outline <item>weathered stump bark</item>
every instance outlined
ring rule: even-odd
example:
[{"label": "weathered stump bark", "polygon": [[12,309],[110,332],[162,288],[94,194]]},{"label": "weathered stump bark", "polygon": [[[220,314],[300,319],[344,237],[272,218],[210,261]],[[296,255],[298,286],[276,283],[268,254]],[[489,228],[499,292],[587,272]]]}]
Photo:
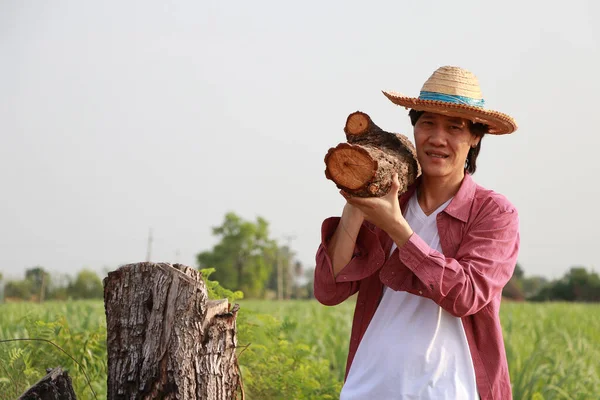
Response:
[{"label": "weathered stump bark", "polygon": [[139,263],[126,265],[108,274],[104,281],[104,296],[107,324],[108,374],[108,400],[126,399],[235,399],[240,381],[235,350],[237,345],[236,328],[237,305],[230,310],[227,300],[209,301],[206,288],[199,271],[177,264],[173,265],[162,263]]},{"label": "weathered stump bark", "polygon": [[76,396],[72,386],[72,382],[67,372],[62,370],[62,368],[59,367],[47,370],[47,375],[30,388],[22,395],[17,400],[76,400]]},{"label": "weathered stump bark", "polygon": [[420,174],[420,168],[417,158],[415,148],[406,136],[387,132],[378,127],[367,114],[358,111],[348,116],[344,130],[348,143],[342,143],[335,147],[330,149],[325,157],[326,171],[326,177],[336,183],[337,187],[353,195],[361,197],[379,197],[388,193],[391,186],[393,173],[398,172],[400,187],[399,194],[404,193]]}]

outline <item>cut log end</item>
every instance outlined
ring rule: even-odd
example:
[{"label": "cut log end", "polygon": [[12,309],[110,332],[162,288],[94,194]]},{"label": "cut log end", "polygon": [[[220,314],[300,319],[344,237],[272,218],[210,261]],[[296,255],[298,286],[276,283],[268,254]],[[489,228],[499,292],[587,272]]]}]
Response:
[{"label": "cut log end", "polygon": [[353,113],[348,116],[344,130],[346,134],[351,135],[360,135],[365,133],[368,131],[370,123],[370,119],[368,115],[362,112],[357,111]]},{"label": "cut log end", "polygon": [[366,151],[359,147],[346,144],[340,144],[334,149],[330,150],[326,159],[326,177],[332,180],[340,186],[352,190],[356,190],[362,187],[372,179],[377,170],[378,166],[377,161]]},{"label": "cut log end", "polygon": [[399,193],[404,193],[421,172],[414,147],[405,135],[389,133],[378,127],[366,113],[356,111],[348,116],[344,130],[346,134],[347,143],[341,143],[336,147],[329,150],[325,158],[326,167],[325,172],[326,178],[333,181],[338,188],[358,197],[380,197],[388,193],[391,186],[391,178],[394,173],[398,173],[400,182]]}]

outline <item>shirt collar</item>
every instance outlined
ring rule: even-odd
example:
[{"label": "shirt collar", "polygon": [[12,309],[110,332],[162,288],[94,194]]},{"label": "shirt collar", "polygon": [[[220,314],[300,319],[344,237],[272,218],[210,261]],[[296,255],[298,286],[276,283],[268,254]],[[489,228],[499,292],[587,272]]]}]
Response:
[{"label": "shirt collar", "polygon": [[[476,188],[476,185],[470,174],[465,171],[465,175],[458,191],[448,206],[442,211],[465,223],[468,221],[470,211]],[[400,205],[404,213],[408,201],[415,192],[416,188],[421,181],[421,177],[418,177],[414,184],[409,187],[405,193],[400,196]]]}]

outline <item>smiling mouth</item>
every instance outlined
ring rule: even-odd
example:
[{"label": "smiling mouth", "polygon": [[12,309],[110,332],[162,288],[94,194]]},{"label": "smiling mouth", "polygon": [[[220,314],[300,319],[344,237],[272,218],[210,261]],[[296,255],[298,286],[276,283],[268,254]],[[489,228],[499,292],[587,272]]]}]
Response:
[{"label": "smiling mouth", "polygon": [[430,156],[430,157],[443,159],[448,158],[448,155],[442,154],[443,153],[426,152],[426,155]]}]

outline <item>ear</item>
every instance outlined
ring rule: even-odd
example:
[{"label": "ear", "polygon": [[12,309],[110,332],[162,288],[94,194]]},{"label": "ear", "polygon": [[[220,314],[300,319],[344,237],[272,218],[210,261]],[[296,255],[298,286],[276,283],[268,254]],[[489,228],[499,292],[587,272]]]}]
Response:
[{"label": "ear", "polygon": [[472,148],[476,148],[479,143],[481,139],[482,138],[478,136],[474,136],[471,141],[470,147]]}]

